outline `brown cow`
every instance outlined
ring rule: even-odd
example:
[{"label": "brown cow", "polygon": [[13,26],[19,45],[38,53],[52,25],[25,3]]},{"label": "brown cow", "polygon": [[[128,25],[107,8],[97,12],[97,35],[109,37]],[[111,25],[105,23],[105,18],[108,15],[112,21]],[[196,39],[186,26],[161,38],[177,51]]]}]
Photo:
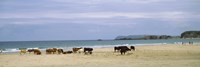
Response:
[{"label": "brown cow", "polygon": [[46,49],[46,54],[55,54],[57,52],[57,48],[49,48],[51,49]]},{"label": "brown cow", "polygon": [[34,49],[33,53],[34,51],[34,54],[39,55],[41,55],[41,51],[38,49]]},{"label": "brown cow", "polygon": [[21,49],[20,51],[20,55],[23,54],[27,53],[26,52],[26,50],[25,49]]},{"label": "brown cow", "polygon": [[55,54],[57,50],[57,48],[53,48],[53,54]]},{"label": "brown cow", "polygon": [[77,53],[78,50],[82,49],[82,47],[80,48],[72,48],[73,52],[76,53]]},{"label": "brown cow", "polygon": [[46,49],[46,54],[52,54],[53,53],[53,49]]},{"label": "brown cow", "polygon": [[59,54],[63,53],[63,49],[57,49],[58,54]]}]

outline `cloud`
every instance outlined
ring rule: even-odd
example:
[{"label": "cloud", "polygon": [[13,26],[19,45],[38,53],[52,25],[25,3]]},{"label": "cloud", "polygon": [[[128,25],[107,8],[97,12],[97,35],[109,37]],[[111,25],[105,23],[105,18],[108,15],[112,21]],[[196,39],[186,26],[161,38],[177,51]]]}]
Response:
[{"label": "cloud", "polygon": [[[15,24],[35,24],[52,23],[70,23],[92,23],[90,22],[81,22],[84,21],[94,21],[100,20],[103,22],[91,22],[96,24],[100,23],[103,24],[104,22],[102,21],[107,20],[105,21],[112,20],[123,20],[140,19],[153,19],[167,21],[179,23],[177,22],[184,22],[188,20],[190,20],[190,18],[200,18],[198,14],[194,14],[196,15],[187,12],[175,11],[173,12],[139,12],[93,12],[79,13],[75,13],[57,12],[50,12],[42,13],[44,12],[38,13],[29,13],[19,14],[21,13],[15,14],[1,14],[0,18],[1,20],[0,21],[11,22]],[[115,24],[116,26],[116,23]]]},{"label": "cloud", "polygon": [[[0,16],[0,22],[7,22],[3,24],[5,25],[0,25],[0,27],[4,27],[6,25],[5,24],[24,25],[44,25],[44,26],[48,24],[72,24],[70,23],[77,24],[84,24],[102,26],[120,27],[122,26],[128,29],[131,28],[138,28],[137,24],[138,25],[142,24],[142,26],[147,23],[155,22],[159,24],[163,24],[164,23],[169,26],[174,28],[178,28],[191,27],[190,25],[191,21],[191,18],[197,19],[200,18],[198,14],[194,14],[196,15],[187,12],[177,11],[169,11],[165,12],[94,12],[76,13],[58,12],[48,12],[44,13],[42,12],[38,14],[39,13],[29,13],[19,14],[21,13],[15,14],[4,14],[4,16]],[[92,32],[91,29],[90,32]],[[193,21],[192,23],[194,23]],[[96,30],[95,32],[97,32]],[[149,19],[151,20],[148,20]]]},{"label": "cloud", "polygon": [[[138,34],[163,34],[167,33],[178,34],[183,31],[188,30],[194,30],[199,29],[199,24],[198,20],[200,19],[199,9],[199,1],[193,0],[19,0],[21,1],[13,0],[14,1],[8,0],[3,0],[0,4],[1,5],[0,12],[0,40],[25,40],[30,39],[28,40],[35,39],[65,39],[69,38],[80,39],[86,39],[91,36],[94,39],[103,37],[108,38],[112,38],[118,35]],[[32,36],[30,38],[26,36]]]},{"label": "cloud", "polygon": [[171,0],[50,0],[52,1],[60,3],[64,3],[62,2],[67,3],[76,3],[81,4],[94,5],[98,4],[111,3],[126,3],[139,4],[146,4],[153,3],[162,2],[173,1]]},{"label": "cloud", "polygon": [[61,18],[66,19],[87,18],[94,18],[92,19],[99,18],[115,18],[119,17],[124,18],[122,17],[127,18],[133,18],[131,19],[138,18],[199,18],[199,15],[197,15],[191,14],[187,12],[177,11],[172,11],[167,12],[92,12],[78,13],[74,13],[58,12],[49,12],[33,13],[35,12],[31,13],[23,13],[15,14],[17,13],[12,14],[12,13],[7,14],[5,13],[1,14],[0,18]]}]

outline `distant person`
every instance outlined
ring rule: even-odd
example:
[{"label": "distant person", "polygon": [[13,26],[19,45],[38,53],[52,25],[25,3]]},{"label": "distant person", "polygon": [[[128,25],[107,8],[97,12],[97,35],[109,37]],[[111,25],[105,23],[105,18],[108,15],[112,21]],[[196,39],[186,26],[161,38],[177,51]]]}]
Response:
[{"label": "distant person", "polygon": [[193,44],[193,42],[189,42],[189,44]]},{"label": "distant person", "polygon": [[2,53],[2,49],[0,49],[0,53]]},{"label": "distant person", "polygon": [[184,43],[185,42],[181,42],[183,46]]}]

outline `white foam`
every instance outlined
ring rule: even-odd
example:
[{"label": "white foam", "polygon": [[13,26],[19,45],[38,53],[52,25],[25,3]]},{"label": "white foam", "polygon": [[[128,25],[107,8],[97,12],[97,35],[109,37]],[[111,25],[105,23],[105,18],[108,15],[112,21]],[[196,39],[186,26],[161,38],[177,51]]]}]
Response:
[{"label": "white foam", "polygon": [[17,48],[12,48],[14,49],[6,49],[2,51],[3,53],[12,52],[17,52],[21,51]]}]

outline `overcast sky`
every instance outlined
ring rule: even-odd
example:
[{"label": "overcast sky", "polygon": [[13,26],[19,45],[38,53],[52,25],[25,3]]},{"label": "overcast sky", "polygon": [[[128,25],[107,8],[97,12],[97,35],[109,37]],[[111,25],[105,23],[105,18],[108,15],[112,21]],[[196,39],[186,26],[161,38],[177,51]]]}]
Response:
[{"label": "overcast sky", "polygon": [[200,30],[200,0],[0,0],[0,41],[18,41],[41,40],[80,40],[103,39],[113,39],[117,36],[122,35],[149,35],[147,34],[154,35],[160,35],[164,34],[171,35],[180,35],[182,32],[190,30]]}]

